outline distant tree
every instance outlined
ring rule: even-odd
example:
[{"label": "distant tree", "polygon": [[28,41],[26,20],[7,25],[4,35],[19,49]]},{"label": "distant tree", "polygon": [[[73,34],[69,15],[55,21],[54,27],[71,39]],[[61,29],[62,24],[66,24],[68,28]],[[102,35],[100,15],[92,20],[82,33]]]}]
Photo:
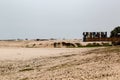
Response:
[{"label": "distant tree", "polygon": [[119,26],[115,28],[113,28],[115,29],[111,31],[110,37],[120,37],[120,26]]},{"label": "distant tree", "polygon": [[54,38],[50,38],[50,40],[57,40]]},{"label": "distant tree", "polygon": [[40,39],[36,39],[36,41],[40,41]]},{"label": "distant tree", "polygon": [[29,38],[24,39],[27,41],[28,39]]}]

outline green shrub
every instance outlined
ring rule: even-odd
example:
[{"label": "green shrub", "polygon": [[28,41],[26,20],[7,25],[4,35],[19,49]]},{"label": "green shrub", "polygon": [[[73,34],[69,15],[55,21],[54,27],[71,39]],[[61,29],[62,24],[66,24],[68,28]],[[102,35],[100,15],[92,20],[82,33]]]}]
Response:
[{"label": "green shrub", "polygon": [[82,47],[82,44],[78,43],[74,43],[78,46],[76,47]]}]

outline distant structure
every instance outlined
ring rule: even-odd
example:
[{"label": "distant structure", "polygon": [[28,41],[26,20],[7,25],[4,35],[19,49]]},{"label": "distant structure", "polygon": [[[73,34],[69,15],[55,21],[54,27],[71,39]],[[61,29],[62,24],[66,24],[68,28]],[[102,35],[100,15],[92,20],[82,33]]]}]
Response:
[{"label": "distant structure", "polygon": [[[107,32],[83,32],[83,41],[86,42],[100,41],[106,41],[117,42],[115,41],[120,42],[120,36],[118,37],[109,37],[107,36]],[[120,33],[118,34],[119,36],[120,34]]]}]

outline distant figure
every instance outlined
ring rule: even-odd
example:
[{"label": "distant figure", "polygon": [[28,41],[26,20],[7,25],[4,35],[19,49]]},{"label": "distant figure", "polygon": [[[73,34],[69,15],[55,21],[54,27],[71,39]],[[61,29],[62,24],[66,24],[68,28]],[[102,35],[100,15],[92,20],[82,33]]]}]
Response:
[{"label": "distant figure", "polygon": [[96,33],[94,31],[93,33],[93,38],[95,38],[96,37]]},{"label": "distant figure", "polygon": [[99,38],[100,34],[99,36],[99,32],[97,32],[97,38]]},{"label": "distant figure", "polygon": [[86,41],[86,36],[87,38],[86,32],[83,32],[83,41]]},{"label": "distant figure", "polygon": [[104,33],[102,31],[101,33],[101,38],[103,38],[104,37]]},{"label": "distant figure", "polygon": [[105,32],[105,38],[107,38],[107,32]]},{"label": "distant figure", "polygon": [[93,33],[91,31],[90,33],[90,38],[92,38],[93,37]]}]

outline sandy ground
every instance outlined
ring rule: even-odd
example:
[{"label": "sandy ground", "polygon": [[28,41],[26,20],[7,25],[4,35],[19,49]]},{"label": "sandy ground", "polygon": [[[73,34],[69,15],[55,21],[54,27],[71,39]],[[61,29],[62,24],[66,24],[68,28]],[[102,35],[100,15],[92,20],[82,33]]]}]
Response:
[{"label": "sandy ground", "polygon": [[43,49],[37,48],[1,48],[0,51],[0,80],[120,80],[120,47],[108,47],[106,48],[50,48]]},{"label": "sandy ground", "polygon": [[64,54],[62,55],[67,54],[71,54],[71,53],[75,54],[77,50],[78,51],[81,53],[87,50],[90,50],[85,48],[78,49],[80,48],[0,48],[0,60],[26,60],[39,57],[48,56],[56,56],[60,55]]}]

